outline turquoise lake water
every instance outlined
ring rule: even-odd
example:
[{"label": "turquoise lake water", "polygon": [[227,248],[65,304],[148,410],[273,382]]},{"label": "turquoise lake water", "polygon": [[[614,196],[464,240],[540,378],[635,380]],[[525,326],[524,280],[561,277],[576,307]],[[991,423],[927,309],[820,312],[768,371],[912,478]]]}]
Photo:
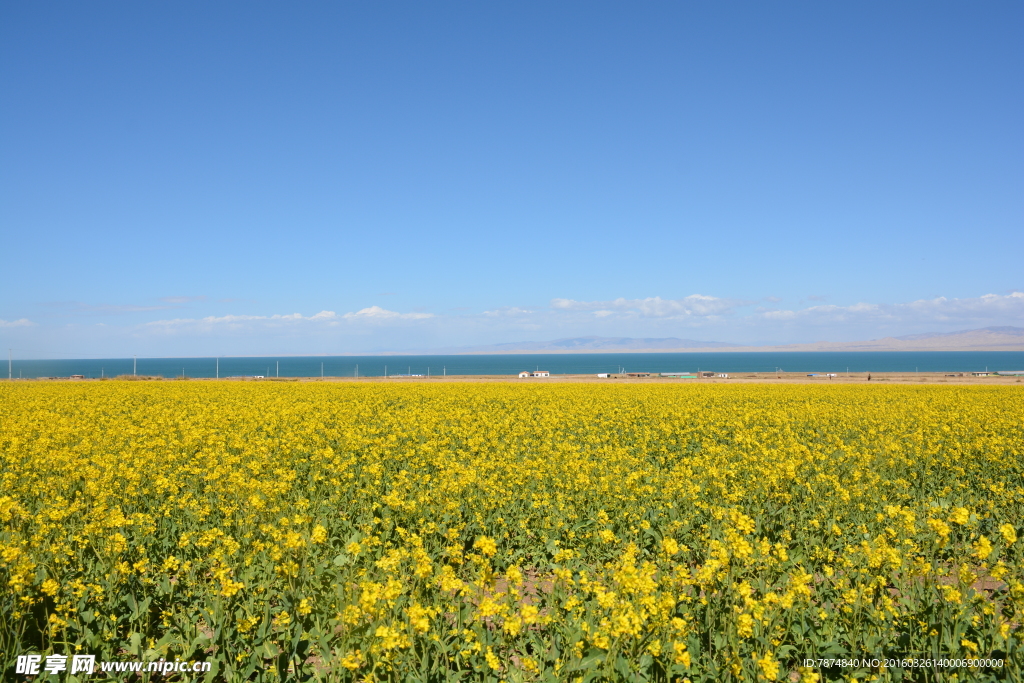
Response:
[{"label": "turquoise lake water", "polygon": [[[290,377],[321,376],[338,377],[397,375],[514,375],[523,370],[547,370],[554,374],[594,374],[604,372],[694,372],[701,370],[730,373],[769,372],[779,368],[787,372],[942,372],[1024,370],[1024,352],[861,352],[755,353],[643,353],[405,356],[247,357],[219,358],[219,377],[256,375]],[[78,374],[91,378],[133,373],[133,358],[111,359],[13,360],[11,375],[16,378],[63,377]],[[137,358],[136,372],[140,375],[181,376],[209,378],[217,374],[217,358]]]}]

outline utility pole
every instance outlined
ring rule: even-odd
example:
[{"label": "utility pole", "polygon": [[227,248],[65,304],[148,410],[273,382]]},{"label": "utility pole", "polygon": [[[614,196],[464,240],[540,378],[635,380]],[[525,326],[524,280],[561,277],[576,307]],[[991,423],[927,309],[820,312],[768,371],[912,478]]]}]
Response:
[{"label": "utility pole", "polygon": [[133,357],[133,376],[137,376],[137,355]]},{"label": "utility pole", "polygon": [[279,378],[279,361],[276,361],[276,377]]},{"label": "utility pole", "polygon": [[325,378],[324,377],[324,364],[325,363],[321,362],[321,379]]}]

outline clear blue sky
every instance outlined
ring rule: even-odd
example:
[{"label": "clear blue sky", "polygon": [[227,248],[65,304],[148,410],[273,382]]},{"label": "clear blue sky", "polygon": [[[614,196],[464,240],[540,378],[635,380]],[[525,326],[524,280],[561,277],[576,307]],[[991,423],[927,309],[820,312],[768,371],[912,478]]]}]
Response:
[{"label": "clear blue sky", "polygon": [[22,357],[357,352],[584,336],[667,336],[739,342],[841,340],[1024,323],[1024,9],[1020,2],[697,3],[675,2],[28,3],[0,3],[0,344]]}]

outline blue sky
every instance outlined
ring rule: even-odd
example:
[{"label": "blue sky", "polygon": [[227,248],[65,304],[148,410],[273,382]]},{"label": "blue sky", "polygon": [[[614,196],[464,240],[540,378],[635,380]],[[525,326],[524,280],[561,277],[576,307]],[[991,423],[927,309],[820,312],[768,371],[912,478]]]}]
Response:
[{"label": "blue sky", "polygon": [[0,343],[22,357],[324,353],[415,349],[585,335],[666,336],[748,343],[854,339],[1024,323],[1024,4],[1008,2],[716,3],[385,3],[4,3],[0,7]]}]

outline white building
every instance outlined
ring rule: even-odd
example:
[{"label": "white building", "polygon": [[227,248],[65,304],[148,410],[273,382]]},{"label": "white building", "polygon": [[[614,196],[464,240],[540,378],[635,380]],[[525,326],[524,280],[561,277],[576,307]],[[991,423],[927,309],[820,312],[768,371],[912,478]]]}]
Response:
[{"label": "white building", "polygon": [[547,371],[543,371],[537,370],[532,373],[533,378],[534,377],[549,377],[551,372]]},{"label": "white building", "polygon": [[531,373],[528,371],[524,371],[519,373],[518,377],[521,378],[527,378],[531,376]]}]

